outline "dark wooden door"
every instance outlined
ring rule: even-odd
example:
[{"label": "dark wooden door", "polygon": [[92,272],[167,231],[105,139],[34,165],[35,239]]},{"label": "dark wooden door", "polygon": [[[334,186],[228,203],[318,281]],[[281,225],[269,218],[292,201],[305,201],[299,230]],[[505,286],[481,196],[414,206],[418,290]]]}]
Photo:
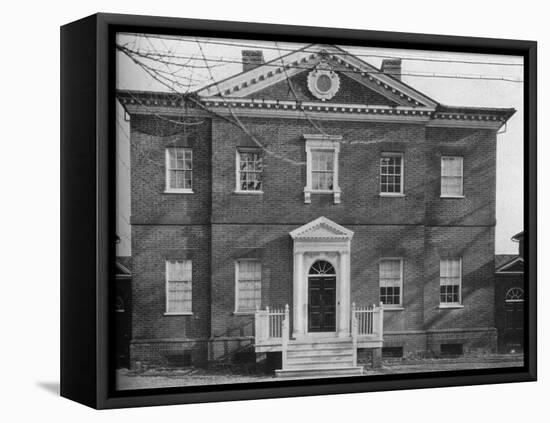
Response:
[{"label": "dark wooden door", "polygon": [[505,344],[508,351],[514,350],[518,352],[523,349],[523,343],[524,311],[524,304],[522,300],[517,302],[506,302],[505,307]]},{"label": "dark wooden door", "polygon": [[334,332],[336,329],[335,319],[336,313],[336,281],[335,277],[309,277],[308,282],[308,332]]}]

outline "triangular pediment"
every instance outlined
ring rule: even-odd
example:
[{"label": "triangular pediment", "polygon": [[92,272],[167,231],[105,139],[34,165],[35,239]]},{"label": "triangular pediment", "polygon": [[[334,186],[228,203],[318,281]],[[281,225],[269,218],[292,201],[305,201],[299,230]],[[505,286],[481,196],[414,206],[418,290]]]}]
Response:
[{"label": "triangular pediment", "polygon": [[519,256],[503,264],[498,268],[496,269],[496,273],[523,273],[524,271],[524,262],[523,258]]},{"label": "triangular pediment", "polygon": [[[337,75],[341,86],[337,93],[325,102],[421,107],[435,108],[438,103],[397,79],[342,49],[334,45],[314,44],[292,52],[252,69],[203,88],[196,93],[201,97],[206,98],[218,97],[225,98],[260,98],[268,100],[294,100],[298,101],[311,100],[311,89],[308,90],[307,76],[320,66],[328,68]],[[292,82],[293,88],[289,87],[288,81]],[[347,92],[355,94],[347,96]],[[323,101],[315,97],[315,101]]]},{"label": "triangular pediment", "polygon": [[290,232],[291,237],[294,239],[309,239],[328,240],[332,239],[336,240],[349,239],[353,238],[353,231],[349,230],[325,217],[319,217],[319,218],[300,227]]}]

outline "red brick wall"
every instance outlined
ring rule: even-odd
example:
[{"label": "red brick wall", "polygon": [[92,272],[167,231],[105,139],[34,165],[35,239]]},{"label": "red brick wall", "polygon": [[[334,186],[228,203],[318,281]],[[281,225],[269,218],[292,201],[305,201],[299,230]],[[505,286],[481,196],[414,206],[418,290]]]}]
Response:
[{"label": "red brick wall", "polygon": [[[340,185],[342,192],[342,203],[335,206],[332,195],[312,194],[311,204],[305,205],[303,191],[306,184],[306,158],[304,133],[316,132],[309,122],[300,120],[254,119],[242,119],[243,124],[268,151],[277,154],[264,153],[263,195],[258,196],[235,194],[235,148],[246,146],[258,146],[241,129],[225,121],[217,120],[213,122],[212,131],[214,142],[212,177],[212,221],[218,223],[306,223],[322,215],[344,225],[359,223],[370,224],[421,224],[424,220],[425,144],[424,139],[425,129],[423,125],[343,122],[320,122],[325,133],[343,136],[339,159]],[[403,152],[405,156],[405,198],[380,198],[379,164],[380,153],[385,151]]]},{"label": "red brick wall", "polygon": [[[325,216],[355,232],[351,249],[351,297],[358,305],[378,303],[378,259],[385,256],[404,257],[404,310],[385,312],[385,327],[394,343],[401,338],[409,351],[416,349],[419,343],[426,342],[426,348],[439,348],[438,339],[469,339],[450,333],[449,329],[477,329],[479,344],[492,345],[494,321],[494,263],[495,135],[492,131],[425,128],[418,124],[318,122],[326,133],[343,136],[339,163],[342,203],[334,205],[332,195],[312,195],[312,204],[304,204],[303,190],[306,179],[304,133],[317,132],[308,121],[252,118],[241,121],[272,154],[264,154],[264,195],[235,195],[235,147],[256,145],[241,129],[223,120],[206,121],[200,125],[177,125],[159,117],[135,115],[131,121],[132,209],[132,245],[134,265],[133,351],[136,357],[151,357],[173,349],[175,340],[183,345],[198,339],[218,339],[216,358],[232,345],[248,345],[253,334],[253,316],[235,316],[235,259],[256,257],[262,260],[262,306],[292,306],[292,240],[288,234],[291,230],[320,216]],[[193,260],[193,316],[165,316],[165,258],[189,258]],[[193,147],[195,194],[165,194],[164,149],[168,145]],[[463,309],[445,310],[439,308],[439,259],[449,257],[463,257]],[[383,198],[379,196],[379,157],[383,151],[404,152],[405,198]],[[464,199],[439,199],[441,154],[464,155]],[[149,346],[152,341],[165,346]]]},{"label": "red brick wall", "polygon": [[[151,115],[136,115],[131,117],[131,223],[180,224],[209,224],[211,188],[210,170],[211,156],[210,121],[204,119],[200,125],[190,124],[196,120],[187,119],[179,123],[176,117],[159,117]],[[193,186],[194,194],[177,194],[165,193],[165,149],[170,147],[188,147],[193,149]]]},{"label": "red brick wall", "polygon": [[[496,131],[477,129],[442,128],[426,128],[426,141],[427,145],[425,194],[426,202],[426,225],[495,225],[496,185]],[[452,198],[440,199],[441,186],[440,182],[441,156],[463,156],[463,184],[464,198],[458,199]]]},{"label": "red brick wall", "polygon": [[[133,301],[132,322],[133,340],[163,339],[206,339],[209,335],[210,303],[209,299],[210,285],[210,226],[192,225],[181,226],[165,225],[132,225],[133,272],[132,291]],[[166,259],[192,259],[192,303],[193,315],[164,315],[166,308],[166,294],[165,290],[166,272],[165,263]]]}]

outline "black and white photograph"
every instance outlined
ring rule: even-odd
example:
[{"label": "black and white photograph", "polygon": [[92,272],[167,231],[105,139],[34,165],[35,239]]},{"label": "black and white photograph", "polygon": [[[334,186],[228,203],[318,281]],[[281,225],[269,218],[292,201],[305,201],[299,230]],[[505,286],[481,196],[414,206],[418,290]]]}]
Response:
[{"label": "black and white photograph", "polygon": [[524,242],[528,237],[524,223],[524,62],[521,56],[291,42],[120,32],[116,36],[116,259],[112,274],[115,341],[116,387],[118,391],[190,386],[421,373],[524,367],[525,330]]}]

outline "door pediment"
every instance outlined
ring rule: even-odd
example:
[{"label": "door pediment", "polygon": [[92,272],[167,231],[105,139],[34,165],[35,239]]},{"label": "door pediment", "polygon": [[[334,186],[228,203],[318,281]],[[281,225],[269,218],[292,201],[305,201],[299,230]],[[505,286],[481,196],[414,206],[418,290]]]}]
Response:
[{"label": "door pediment", "polygon": [[290,232],[290,236],[295,240],[322,241],[328,241],[332,240],[336,241],[349,240],[353,237],[353,231],[349,230],[325,217],[319,217],[319,218],[300,227]]}]

